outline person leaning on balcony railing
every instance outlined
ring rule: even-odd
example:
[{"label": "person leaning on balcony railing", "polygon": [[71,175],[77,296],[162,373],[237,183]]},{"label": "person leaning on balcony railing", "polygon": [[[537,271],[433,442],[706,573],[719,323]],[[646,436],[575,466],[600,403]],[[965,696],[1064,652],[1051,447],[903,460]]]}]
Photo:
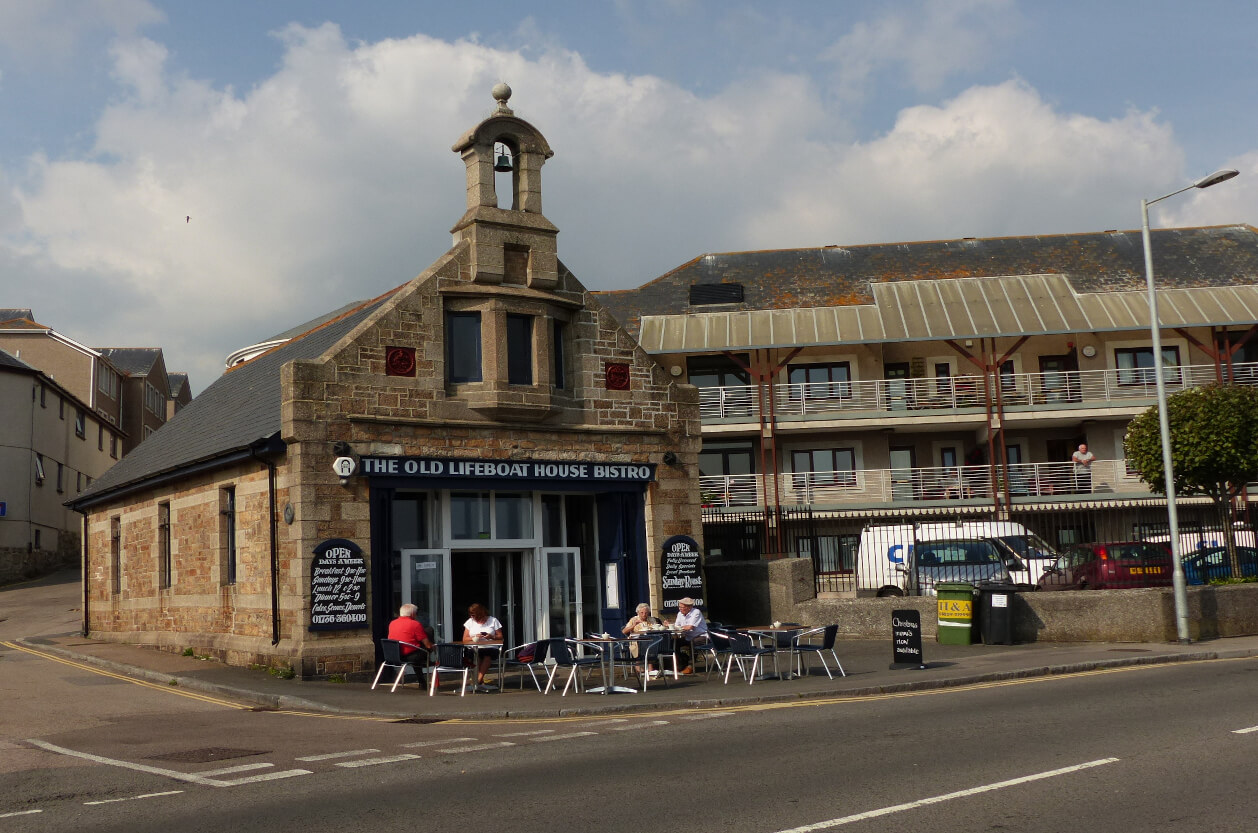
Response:
[{"label": "person leaning on balcony railing", "polygon": [[1090,467],[1095,458],[1094,454],[1089,451],[1086,443],[1081,443],[1072,455],[1073,471],[1076,491],[1082,493],[1090,493],[1092,489],[1092,477]]}]

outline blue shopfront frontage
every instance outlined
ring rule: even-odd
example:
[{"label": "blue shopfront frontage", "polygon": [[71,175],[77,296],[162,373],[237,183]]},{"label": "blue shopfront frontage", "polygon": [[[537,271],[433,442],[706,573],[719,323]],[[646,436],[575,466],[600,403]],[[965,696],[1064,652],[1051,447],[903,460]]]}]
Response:
[{"label": "blue shopfront frontage", "polygon": [[363,456],[356,474],[369,480],[371,519],[373,636],[381,638],[400,604],[413,603],[436,640],[459,639],[469,604],[480,602],[503,623],[508,645],[558,636],[579,637],[591,632],[618,631],[638,602],[650,600],[644,505],[647,486],[655,480],[655,465],[545,459],[501,461],[443,457]]}]

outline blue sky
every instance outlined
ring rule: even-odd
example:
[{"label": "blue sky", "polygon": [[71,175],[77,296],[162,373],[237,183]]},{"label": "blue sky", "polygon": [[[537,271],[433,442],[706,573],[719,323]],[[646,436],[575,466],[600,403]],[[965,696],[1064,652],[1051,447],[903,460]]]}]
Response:
[{"label": "blue sky", "polygon": [[545,213],[560,229],[560,258],[592,289],[637,286],[705,252],[964,237],[1043,234],[1138,227],[1140,198],[1159,196],[1219,167],[1237,167],[1242,178],[1166,202],[1153,216],[1158,225],[1258,222],[1257,4],[1241,2],[804,2],[590,2],[481,3],[0,0],[0,307],[32,306],[38,320],[84,343],[102,346],[162,346],[172,369],[188,370],[198,392],[216,376],[227,353],[357,298],[371,297],[420,273],[450,246],[449,228],[463,211],[463,167],[449,145],[493,108],[488,89],[503,79],[515,89],[511,105],[545,134],[556,154],[545,169]]}]

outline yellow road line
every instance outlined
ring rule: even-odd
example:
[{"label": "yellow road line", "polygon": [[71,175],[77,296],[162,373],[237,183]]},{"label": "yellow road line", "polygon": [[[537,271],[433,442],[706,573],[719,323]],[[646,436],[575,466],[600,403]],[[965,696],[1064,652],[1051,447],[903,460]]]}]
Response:
[{"label": "yellow road line", "polygon": [[168,684],[164,685],[127,676],[63,658],[50,653],[44,652],[6,641],[0,641],[0,645],[78,669],[110,678],[167,693],[233,709],[248,710],[251,706],[183,689]]}]

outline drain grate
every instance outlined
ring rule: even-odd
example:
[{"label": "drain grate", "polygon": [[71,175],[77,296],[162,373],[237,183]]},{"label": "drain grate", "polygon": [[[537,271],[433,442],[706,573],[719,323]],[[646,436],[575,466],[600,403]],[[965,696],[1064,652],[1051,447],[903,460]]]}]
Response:
[{"label": "drain grate", "polygon": [[217,747],[187,750],[151,756],[146,759],[173,762],[196,763],[206,763],[237,758],[267,754],[266,750],[257,750]]},{"label": "drain grate", "polygon": [[430,718],[416,717],[414,718],[409,718],[396,720],[390,722],[401,724],[431,724],[445,722],[446,718]]}]

